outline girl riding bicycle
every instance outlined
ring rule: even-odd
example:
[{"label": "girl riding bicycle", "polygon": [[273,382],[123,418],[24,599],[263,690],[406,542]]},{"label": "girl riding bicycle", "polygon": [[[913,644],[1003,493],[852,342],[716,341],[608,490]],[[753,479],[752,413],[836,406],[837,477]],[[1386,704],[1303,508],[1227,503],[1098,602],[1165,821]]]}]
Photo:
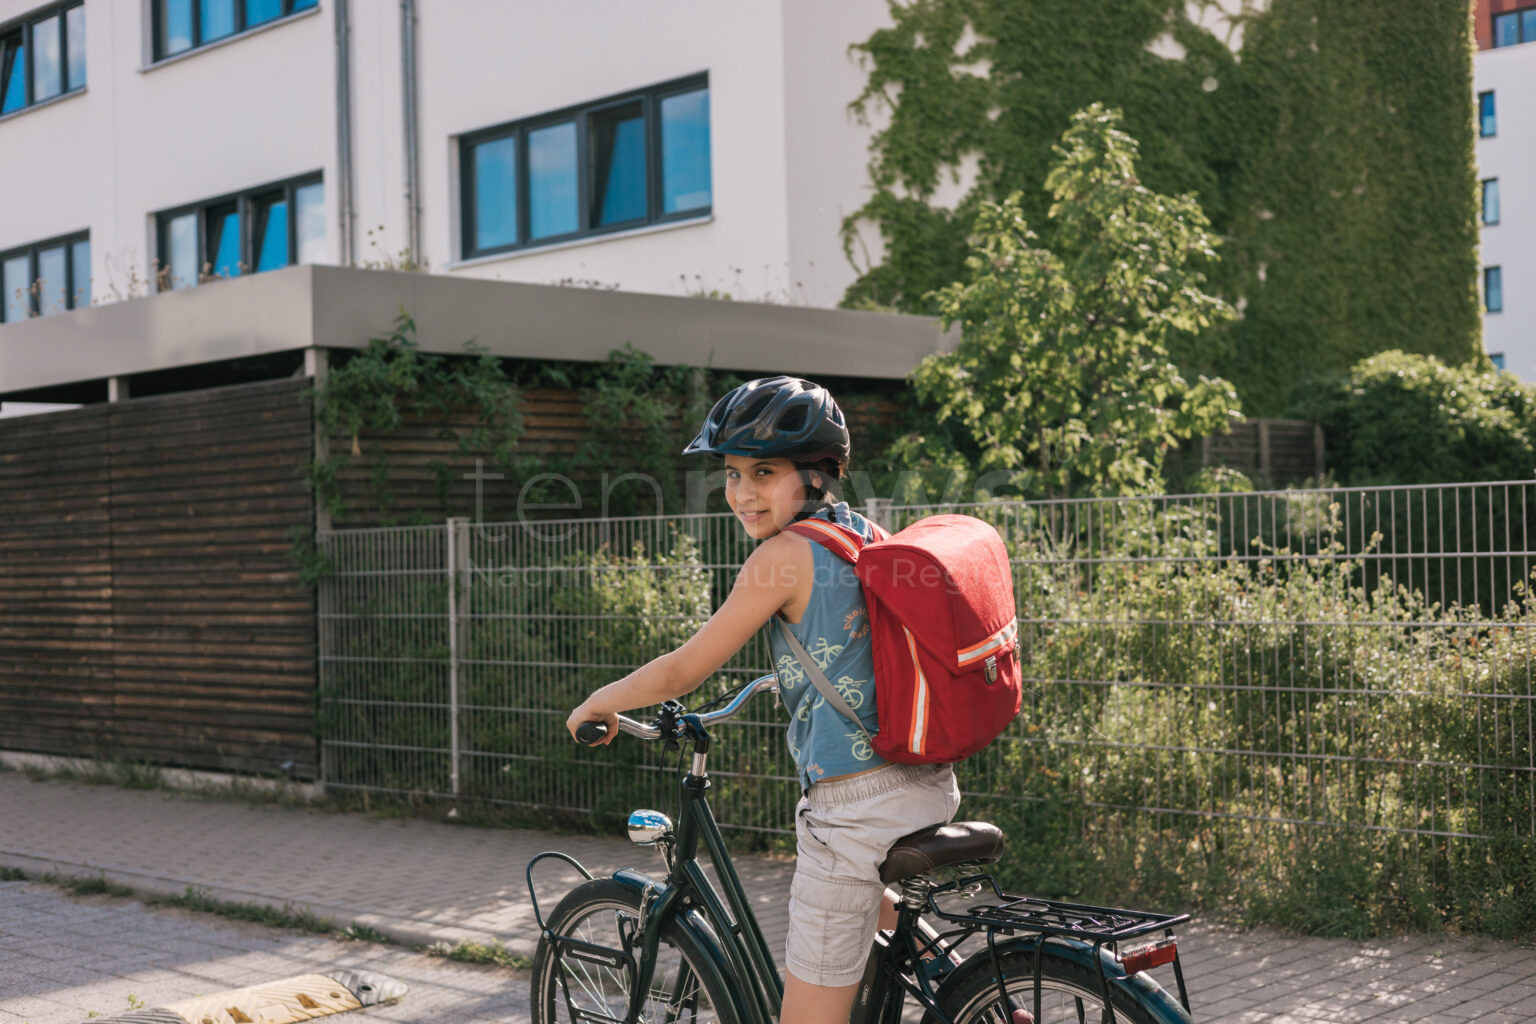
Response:
[{"label": "girl riding bicycle", "polygon": [[[777,375],[744,383],[717,402],[685,454],[712,454],[724,457],[727,503],[750,537],[762,542],[745,562],[726,601],[688,642],[590,695],[567,719],[572,735],[583,722],[604,721],[607,743],[617,734],[617,714],[689,694],[776,617],[783,625],[769,631],[781,696],[791,715],[787,739],[803,791],[796,812],[797,862],[791,889],[782,1020],[788,1024],[842,1024],[848,1017],[876,929],[895,927],[895,908],[879,878],[879,867],[894,840],[923,828],[952,821],[960,801],[952,766],[889,764],[869,747],[876,725],[874,671],[867,609],[853,567],[785,526],[810,516],[837,523],[873,539],[871,524],[837,498],[836,486],[846,473],[850,447],[845,417],[827,390],[805,380]],[[780,632],[786,625],[855,711],[864,728],[856,729],[814,687]]]}]

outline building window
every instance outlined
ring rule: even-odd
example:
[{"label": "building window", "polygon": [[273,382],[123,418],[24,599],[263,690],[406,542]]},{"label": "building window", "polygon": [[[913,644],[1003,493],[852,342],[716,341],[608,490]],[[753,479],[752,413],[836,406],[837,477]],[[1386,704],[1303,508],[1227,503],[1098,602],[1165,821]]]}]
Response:
[{"label": "building window", "polygon": [[12,322],[89,306],[91,301],[89,233],[54,239],[0,253],[0,288],[4,289],[0,305],[0,322]]},{"label": "building window", "polygon": [[1536,7],[1529,7],[1517,11],[1495,14],[1492,20],[1494,47],[1504,47],[1526,42],[1536,41]]},{"label": "building window", "polygon": [[1486,312],[1491,313],[1502,312],[1502,271],[1500,266],[1485,267],[1483,274],[1484,282],[1484,299]]},{"label": "building window", "polygon": [[81,2],[64,6],[56,6],[0,28],[0,114],[7,114],[82,89],[86,84],[84,7]]},{"label": "building window", "polygon": [[1478,94],[1479,118],[1479,132],[1481,137],[1491,137],[1496,135],[1497,127],[1495,94],[1492,90]]},{"label": "building window", "polygon": [[325,259],[324,187],[317,174],[158,214],[158,254],[157,281],[159,290],[176,290],[213,280]]},{"label": "building window", "polygon": [[1501,352],[1499,353],[1492,353],[1488,356],[1494,367],[1499,370],[1505,370],[1505,354]]},{"label": "building window", "polygon": [[1497,178],[1490,178],[1482,181],[1482,224],[1487,225],[1498,225],[1500,218],[1499,182]]},{"label": "building window", "polygon": [[319,0],[153,0],[154,40],[154,60],[163,60],[317,6]]},{"label": "building window", "polygon": [[467,258],[708,214],[712,205],[708,78],[699,76],[468,134],[460,139],[462,254]]}]

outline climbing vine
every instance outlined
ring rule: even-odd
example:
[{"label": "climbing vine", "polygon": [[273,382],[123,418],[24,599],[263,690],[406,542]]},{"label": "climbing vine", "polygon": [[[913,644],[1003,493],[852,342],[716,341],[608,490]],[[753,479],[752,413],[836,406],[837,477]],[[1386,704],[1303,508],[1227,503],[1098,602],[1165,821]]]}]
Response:
[{"label": "climbing vine", "polygon": [[[378,439],[394,434],[410,421],[434,424],[438,437],[453,440],[459,453],[487,458],[496,468],[512,472],[521,468],[517,442],[523,432],[521,390],[506,376],[500,359],[470,342],[463,358],[421,352],[415,342],[415,320],[402,309],[389,335],[371,339],[368,347],[332,368],[323,384],[310,390],[319,426],[327,438],[344,443],[312,461],[308,478],[319,502],[338,521],[359,510],[349,507],[340,469],[351,460],[366,455],[369,466],[369,493],[377,518],[384,523],[425,520],[427,509],[399,509],[389,454]],[[452,473],[441,458],[428,460],[442,512],[446,509]]]},{"label": "climbing vine", "polygon": [[[1172,353],[1184,371],[1218,374],[1235,383],[1250,415],[1283,412],[1290,389],[1312,376],[1339,373],[1370,353],[1394,348],[1460,363],[1479,353],[1470,22],[1465,0],[1246,0],[1236,16],[1221,15],[1221,5],[1170,0],[912,0],[890,5],[893,24],[853,48],[870,73],[854,112],[880,125],[871,146],[871,198],[844,222],[845,248],[861,272],[843,304],[935,313],[937,290],[964,277],[969,238],[982,203],[1021,192],[1021,212],[1050,248],[1045,182],[1053,143],[1076,110],[1096,101],[1124,111],[1125,129],[1141,143],[1139,174],[1146,187],[1163,194],[1193,193],[1226,245],[1224,262],[1210,273],[1212,290],[1244,313],[1234,325],[1181,340]],[[938,201],[968,158],[976,176],[953,207]],[[859,239],[871,225],[883,240],[883,256],[866,261]]]}]

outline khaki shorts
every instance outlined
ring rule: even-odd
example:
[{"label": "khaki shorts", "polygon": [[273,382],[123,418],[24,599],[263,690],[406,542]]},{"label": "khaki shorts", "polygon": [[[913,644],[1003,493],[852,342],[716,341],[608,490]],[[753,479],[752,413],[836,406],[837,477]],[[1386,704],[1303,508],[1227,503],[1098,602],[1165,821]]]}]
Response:
[{"label": "khaki shorts", "polygon": [[823,986],[846,986],[860,980],[876,930],[884,887],[878,870],[895,840],[923,828],[951,822],[959,806],[959,790],[952,766],[891,764],[861,776],[813,784],[796,811],[797,862],[790,893],[786,956],[788,969],[800,980]]}]

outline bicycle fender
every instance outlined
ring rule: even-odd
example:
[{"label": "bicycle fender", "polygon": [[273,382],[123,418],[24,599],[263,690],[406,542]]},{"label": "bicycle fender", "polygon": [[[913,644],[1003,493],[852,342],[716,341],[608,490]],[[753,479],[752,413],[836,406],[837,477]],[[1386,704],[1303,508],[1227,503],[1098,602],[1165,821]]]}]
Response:
[{"label": "bicycle fender", "polygon": [[[1100,948],[1099,959],[1111,987],[1133,997],[1149,1010],[1160,1024],[1192,1024],[1192,1018],[1179,1002],[1176,993],[1170,992],[1145,973],[1127,975],[1119,962],[1109,950]],[[1091,970],[1097,970],[1092,944],[1061,938],[1049,939],[1049,952],[1066,959],[1072,960]],[[993,972],[991,958],[982,950],[972,955],[941,983],[937,994],[941,999],[946,991],[977,971]],[[1042,940],[1040,936],[1024,936],[996,943],[998,953],[1021,952],[1031,955]]]},{"label": "bicycle fender", "polygon": [[[717,935],[697,907],[686,907],[678,911],[673,918],[674,925],[687,932],[708,958],[720,977],[726,983],[721,986],[733,1001],[736,1021],[751,1021],[754,1016],[752,1009],[742,1002],[741,986],[735,982],[729,960]],[[648,886],[658,893],[666,887],[666,883],[634,869],[621,869],[613,874],[612,879],[643,895]]]}]

